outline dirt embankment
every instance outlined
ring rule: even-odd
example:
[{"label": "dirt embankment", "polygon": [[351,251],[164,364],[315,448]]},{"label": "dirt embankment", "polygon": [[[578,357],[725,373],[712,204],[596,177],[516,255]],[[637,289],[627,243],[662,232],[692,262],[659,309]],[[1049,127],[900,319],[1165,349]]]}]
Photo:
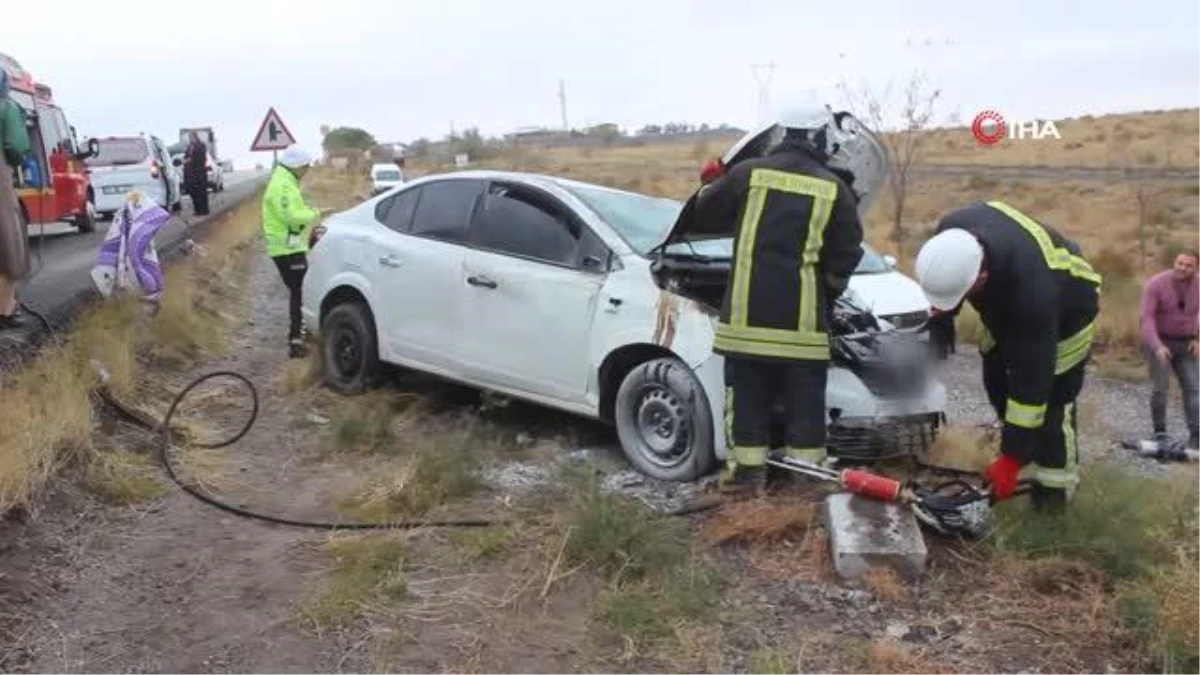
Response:
[{"label": "dirt embankment", "polygon": [[[730,507],[685,519],[656,519],[628,496],[663,497],[663,490],[626,472],[610,430],[518,402],[499,407],[469,391],[403,372],[383,391],[348,400],[315,386],[309,364],[285,359],[286,302],[274,269],[257,248],[238,303],[228,306],[234,328],[227,347],[185,368],[156,368],[142,374],[144,401],[165,406],[167,396],[199,373],[232,368],[255,382],[264,405],[248,437],[226,450],[181,450],[185,476],[235,504],[271,513],[318,519],[446,517],[470,514],[505,519],[510,525],[474,530],[421,529],[357,536],[270,525],[217,511],[170,485],[152,463],[153,437],[106,416],[94,433],[98,451],[121,462],[105,475],[68,468],[25,521],[5,523],[0,534],[0,668],[9,671],[473,671],[667,670],[785,672],[1135,671],[1147,668],[1131,632],[1118,626],[1109,579],[1091,567],[1067,561],[996,557],[980,546],[935,542],[928,576],[911,583],[882,572],[862,584],[842,584],[830,576],[812,488],[787,487],[771,502]],[[233,429],[247,412],[233,388],[199,395],[182,418],[196,434]],[[950,382],[957,407],[980,389],[974,374]],[[578,469],[594,459],[598,484]]]}]

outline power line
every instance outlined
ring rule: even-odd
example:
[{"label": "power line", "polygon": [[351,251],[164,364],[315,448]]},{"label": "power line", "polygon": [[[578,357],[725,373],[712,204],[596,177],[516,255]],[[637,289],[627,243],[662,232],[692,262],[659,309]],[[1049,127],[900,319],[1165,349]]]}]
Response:
[{"label": "power line", "polygon": [[770,88],[770,83],[778,64],[772,61],[768,63],[752,64],[750,66],[752,73],[758,84],[758,122],[764,122],[771,113]]}]

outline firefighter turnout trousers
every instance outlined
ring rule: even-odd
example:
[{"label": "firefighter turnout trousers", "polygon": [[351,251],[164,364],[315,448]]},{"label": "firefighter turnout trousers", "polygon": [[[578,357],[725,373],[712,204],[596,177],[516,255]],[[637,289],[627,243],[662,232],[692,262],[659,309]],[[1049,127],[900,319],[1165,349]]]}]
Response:
[{"label": "firefighter turnout trousers", "polygon": [[826,457],[826,431],[824,402],[828,373],[828,361],[804,360],[781,362],[725,357],[725,433],[729,452],[727,466],[732,473],[739,467],[764,467],[771,447],[772,413],[776,403],[782,403],[784,414],[784,448],[790,457],[821,463]]},{"label": "firefighter turnout trousers", "polygon": [[[1079,484],[1079,458],[1077,428],[1077,400],[1084,386],[1086,367],[1086,360],[1059,372],[1055,377],[1042,420],[1030,449],[1031,462],[1023,472],[1034,482],[1035,494],[1058,493],[1065,497]],[[1013,419],[1008,410],[1009,381],[1002,362],[998,359],[991,358],[985,353],[983,366],[985,383],[989,398],[1000,419]],[[1086,341],[1081,348],[1090,352],[1091,330],[1087,330],[1063,343]],[[1060,357],[1060,367],[1079,358],[1068,355],[1066,364]]]}]

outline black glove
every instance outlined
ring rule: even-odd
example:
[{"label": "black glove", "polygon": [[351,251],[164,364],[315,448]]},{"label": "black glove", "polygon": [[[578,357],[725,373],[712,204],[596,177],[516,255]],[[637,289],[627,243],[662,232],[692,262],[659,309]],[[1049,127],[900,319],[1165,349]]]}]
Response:
[{"label": "black glove", "polygon": [[956,351],[956,339],[954,315],[945,313],[929,319],[928,323],[930,342],[935,358],[943,360]]}]

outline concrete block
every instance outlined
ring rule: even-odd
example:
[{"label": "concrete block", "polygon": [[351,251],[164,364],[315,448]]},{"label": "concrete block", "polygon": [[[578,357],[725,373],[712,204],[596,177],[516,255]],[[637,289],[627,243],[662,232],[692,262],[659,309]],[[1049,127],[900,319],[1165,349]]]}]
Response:
[{"label": "concrete block", "polygon": [[832,558],[836,570],[843,579],[857,579],[873,567],[887,567],[906,578],[912,579],[924,573],[927,554],[925,543],[916,518],[909,508],[866,498],[848,493],[837,493],[826,498],[824,511]]}]

